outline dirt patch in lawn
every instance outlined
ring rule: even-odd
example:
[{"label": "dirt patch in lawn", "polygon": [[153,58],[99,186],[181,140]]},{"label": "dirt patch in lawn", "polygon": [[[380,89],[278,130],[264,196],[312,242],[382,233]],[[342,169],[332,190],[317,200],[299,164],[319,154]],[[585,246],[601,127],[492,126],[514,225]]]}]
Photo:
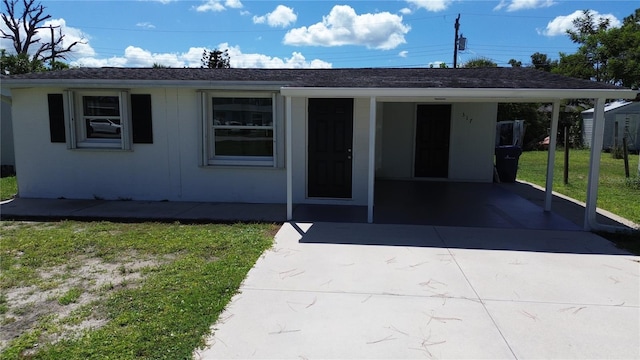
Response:
[{"label": "dirt patch in lawn", "polygon": [[37,285],[17,286],[2,290],[0,306],[2,310],[0,316],[0,351],[4,350],[11,341],[27,333],[39,332],[38,340],[40,344],[57,342],[62,339],[78,336],[86,330],[101,328],[107,321],[102,304],[115,291],[139,286],[144,277],[142,269],[156,267],[165,262],[160,259],[137,259],[136,254],[129,254],[116,262],[106,262],[99,258],[84,256],[62,266],[39,269]]}]

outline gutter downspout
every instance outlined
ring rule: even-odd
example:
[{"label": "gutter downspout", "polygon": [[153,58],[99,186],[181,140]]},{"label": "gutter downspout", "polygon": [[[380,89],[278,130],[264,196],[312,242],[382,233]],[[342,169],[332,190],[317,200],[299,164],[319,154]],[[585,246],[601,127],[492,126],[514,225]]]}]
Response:
[{"label": "gutter downspout", "polygon": [[553,183],[555,160],[555,154],[557,142],[557,133],[559,117],[560,103],[559,99],[553,102],[553,107],[551,127],[549,138],[549,144],[547,164],[547,170],[545,192],[544,212],[548,212],[551,211],[552,200],[553,196]]},{"label": "gutter downspout", "polygon": [[293,210],[292,201],[293,197],[292,171],[292,103],[290,96],[285,96],[285,133],[286,141],[285,139],[286,176],[287,220],[288,221],[292,220],[293,216],[292,215]]},{"label": "gutter downspout", "polygon": [[369,137],[368,172],[368,189],[367,212],[367,223],[373,223],[374,199],[375,171],[375,147],[376,125],[376,97],[371,96],[370,100]]}]

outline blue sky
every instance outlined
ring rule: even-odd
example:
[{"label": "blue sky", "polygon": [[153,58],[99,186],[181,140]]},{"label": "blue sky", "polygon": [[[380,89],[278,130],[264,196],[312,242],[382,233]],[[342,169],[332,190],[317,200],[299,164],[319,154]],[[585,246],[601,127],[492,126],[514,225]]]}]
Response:
[{"label": "blue sky", "polygon": [[[68,62],[76,66],[103,66],[148,67],[156,63],[174,67],[199,67],[203,49],[229,49],[232,67],[285,67],[290,68],[313,67],[423,67],[442,62],[453,65],[454,21],[460,13],[460,31],[467,39],[467,49],[459,52],[458,64],[481,56],[490,59],[502,66],[508,66],[509,59],[514,58],[525,64],[530,63],[530,55],[536,52],[544,53],[557,60],[559,52],[574,53],[577,47],[565,34],[573,19],[586,9],[610,19],[612,25],[617,26],[640,5],[639,1],[613,0],[600,1],[520,0],[466,1],[456,0],[329,1],[197,0],[127,0],[123,1],[41,0],[51,18],[48,23],[61,26],[67,42],[82,39],[84,43],[68,56]],[[7,40],[1,40],[0,48],[12,49]],[[40,34],[42,41],[49,41],[49,31]]]}]

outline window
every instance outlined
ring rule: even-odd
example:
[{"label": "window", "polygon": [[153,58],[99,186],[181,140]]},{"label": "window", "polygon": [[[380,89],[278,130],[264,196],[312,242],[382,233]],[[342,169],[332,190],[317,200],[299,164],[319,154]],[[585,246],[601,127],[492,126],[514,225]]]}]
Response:
[{"label": "window", "polygon": [[274,94],[257,94],[250,97],[234,97],[212,96],[211,101],[211,108],[207,122],[208,139],[206,142],[208,146],[207,153],[207,165],[241,165],[274,166],[274,143]]},{"label": "window", "polygon": [[129,94],[123,91],[87,91],[79,92],[67,91],[62,94],[48,94],[49,119],[51,142],[67,143],[68,148],[107,148],[127,150],[131,148],[130,143],[136,143],[153,144],[153,137],[151,95],[147,94]]},{"label": "window", "polygon": [[105,139],[105,141],[117,143],[121,141],[121,135],[122,129],[120,111],[120,104],[118,96],[82,96],[83,111],[82,116],[84,134],[83,138],[86,140]]}]

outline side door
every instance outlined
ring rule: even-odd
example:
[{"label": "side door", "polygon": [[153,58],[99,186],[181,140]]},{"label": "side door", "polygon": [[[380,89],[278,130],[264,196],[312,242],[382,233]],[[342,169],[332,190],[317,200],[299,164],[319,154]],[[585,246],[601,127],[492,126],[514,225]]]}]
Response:
[{"label": "side door", "polygon": [[449,158],[450,128],[451,124],[451,105],[439,105],[418,105],[417,109],[416,126],[415,150],[414,177],[448,178]]},{"label": "side door", "polygon": [[352,198],[352,167],[353,155],[352,151],[353,139],[353,99],[339,99],[309,98],[308,103],[308,142],[307,193],[308,197],[331,198]]}]

